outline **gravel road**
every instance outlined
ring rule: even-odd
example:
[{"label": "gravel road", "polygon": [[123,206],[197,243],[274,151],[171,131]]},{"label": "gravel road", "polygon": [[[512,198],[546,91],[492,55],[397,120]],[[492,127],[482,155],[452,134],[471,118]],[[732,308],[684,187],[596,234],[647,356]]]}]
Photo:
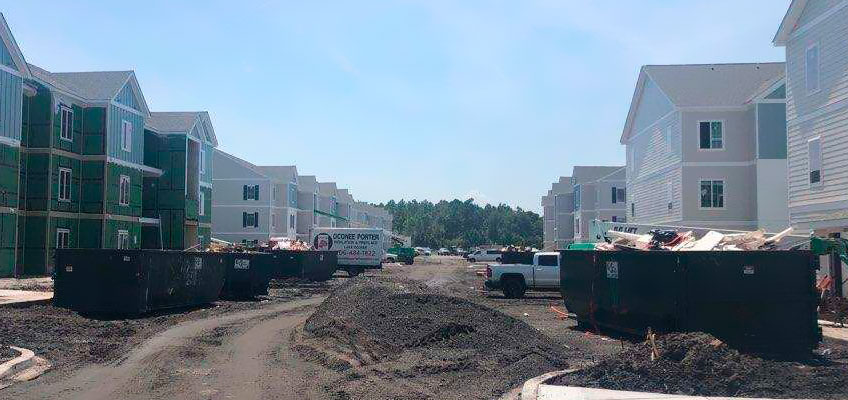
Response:
[{"label": "gravel road", "polygon": [[288,341],[295,326],[302,323],[315,307],[323,301],[324,296],[274,305],[266,308],[182,323],[156,335],[128,354],[120,362],[90,365],[65,376],[48,377],[10,388],[2,395],[20,399],[198,399],[221,398],[246,399],[323,399],[323,390],[316,380],[316,376],[325,376],[331,372],[296,357],[290,350]]}]

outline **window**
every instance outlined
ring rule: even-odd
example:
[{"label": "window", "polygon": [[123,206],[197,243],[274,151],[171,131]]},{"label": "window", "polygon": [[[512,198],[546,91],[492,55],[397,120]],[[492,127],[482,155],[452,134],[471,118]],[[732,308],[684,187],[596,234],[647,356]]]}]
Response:
[{"label": "window", "polygon": [[665,142],[668,153],[672,151],[672,137],[673,135],[672,126],[667,126],[664,131],[665,137]]},{"label": "window", "polygon": [[205,158],[205,151],[206,150],[201,147],[200,151],[199,160],[199,164],[200,174],[205,174],[205,163],[206,165]]},{"label": "window", "polygon": [[806,87],[808,94],[817,92],[819,90],[820,78],[820,57],[818,44],[814,44],[806,49],[805,58],[805,77]]},{"label": "window", "polygon": [[809,179],[810,186],[820,186],[822,181],[822,162],[821,139],[822,138],[819,137],[808,140],[808,157]]},{"label": "window", "polygon": [[129,249],[129,235],[127,230],[118,230],[117,237],[117,248],[120,249]]},{"label": "window", "polygon": [[667,208],[670,212],[673,208],[673,199],[674,201],[673,194],[673,186],[672,182],[667,182]]},{"label": "window", "polygon": [[293,214],[289,216],[289,225],[290,229],[294,229],[295,227],[295,214],[294,216]]},{"label": "window", "polygon": [[131,122],[126,120],[122,120],[121,143],[121,147],[123,151],[131,152],[132,136],[133,130],[133,126]]},{"label": "window", "polygon": [[621,203],[627,202],[626,201],[626,191],[624,188],[620,188],[612,187],[611,190],[611,194],[612,204]]},{"label": "window", "polygon": [[70,230],[63,228],[57,228],[56,241],[56,248],[69,248],[69,236]]},{"label": "window", "polygon": [[701,121],[699,124],[699,149],[723,149],[723,121]]},{"label": "window", "polygon": [[130,193],[130,177],[125,175],[120,175],[119,198],[119,205],[129,205]]},{"label": "window", "polygon": [[558,266],[558,256],[554,255],[540,255],[538,258],[538,265],[541,266]]},{"label": "window", "polygon": [[724,180],[700,180],[700,208],[724,208]]},{"label": "window", "polygon": [[273,201],[276,201],[277,197],[278,188],[275,184],[272,189],[271,197]]},{"label": "window", "polygon": [[631,202],[631,217],[635,217],[635,203],[633,202]]},{"label": "window", "polygon": [[59,201],[67,202],[70,201],[71,174],[71,169],[65,168],[59,168],[59,186],[58,197]]},{"label": "window", "polygon": [[199,192],[199,197],[198,202],[199,204],[198,209],[198,213],[201,217],[205,215],[205,193],[202,191]]},{"label": "window", "polygon": [[68,141],[73,141],[73,112],[71,108],[63,105],[59,107],[61,111],[61,116],[60,139]]},{"label": "window", "polygon": [[575,235],[579,235],[580,233],[580,220],[579,218],[575,218],[574,223],[574,229]]},{"label": "window", "polygon": [[486,254],[491,255],[496,255],[501,254],[501,252],[497,250],[488,250],[487,249]]},{"label": "window", "polygon": [[243,185],[243,200],[254,200],[259,201],[259,185]]},{"label": "window", "polygon": [[616,216],[612,216],[612,222],[618,222],[618,217]]},{"label": "window", "polygon": [[258,212],[251,213],[243,212],[243,227],[254,227],[254,228],[259,226],[259,216]]},{"label": "window", "polygon": [[270,213],[271,226],[272,228],[276,228],[276,216],[274,212]]}]

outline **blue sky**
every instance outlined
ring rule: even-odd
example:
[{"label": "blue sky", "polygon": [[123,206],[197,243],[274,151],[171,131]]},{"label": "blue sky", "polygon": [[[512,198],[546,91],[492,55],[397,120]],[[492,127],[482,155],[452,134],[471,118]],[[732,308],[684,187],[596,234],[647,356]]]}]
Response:
[{"label": "blue sky", "polygon": [[783,61],[783,51],[770,43],[790,0],[442,1],[147,1],[143,2],[0,0],[3,11],[28,61],[51,71],[135,69],[150,108],[155,111],[209,110],[222,149],[258,164],[297,165],[300,174],[312,174],[350,189],[355,198],[376,203],[399,198],[433,200],[475,197],[479,202],[504,203],[538,211],[540,198],[558,176],[569,174],[573,165],[624,165],[624,150],[618,141],[641,64]]}]

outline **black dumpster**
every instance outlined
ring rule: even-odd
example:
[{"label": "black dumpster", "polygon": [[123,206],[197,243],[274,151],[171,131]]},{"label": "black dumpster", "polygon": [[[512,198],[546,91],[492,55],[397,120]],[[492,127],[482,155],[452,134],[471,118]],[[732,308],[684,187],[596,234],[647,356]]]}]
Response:
[{"label": "black dumpster", "polygon": [[501,258],[501,263],[506,264],[532,264],[535,252],[527,251],[507,251],[502,253]]},{"label": "black dumpster", "polygon": [[816,261],[810,251],[735,251],[670,252],[650,251],[629,252],[615,251],[571,251],[562,251],[561,288],[566,307],[577,315],[578,321],[588,326],[641,334],[650,327],[656,331],[701,331],[710,333],[737,348],[766,353],[810,352],[822,338],[817,323],[815,280]]},{"label": "black dumpster", "polygon": [[226,266],[225,280],[222,291],[221,296],[226,298],[237,299],[252,298],[259,295],[264,295],[268,293],[268,286],[274,270],[278,263],[279,256],[274,254],[261,252],[229,252],[222,253]]},{"label": "black dumpster", "polygon": [[333,251],[304,251],[282,250],[273,250],[270,254],[275,254],[278,258],[272,273],[273,278],[278,279],[290,278],[294,277],[308,279],[315,281],[324,281],[330,279],[337,269],[337,252]]},{"label": "black dumpster", "polygon": [[168,308],[194,306],[212,302],[217,299],[224,282],[225,266],[223,255],[217,253],[150,250],[71,249],[56,249],[56,268],[54,274],[54,304],[80,312],[98,314],[137,314]]}]

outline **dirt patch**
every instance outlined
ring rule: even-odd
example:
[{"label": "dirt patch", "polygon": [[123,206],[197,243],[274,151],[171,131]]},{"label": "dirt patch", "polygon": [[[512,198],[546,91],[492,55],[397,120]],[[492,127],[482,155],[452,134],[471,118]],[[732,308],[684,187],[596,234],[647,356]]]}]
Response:
[{"label": "dirt patch", "polygon": [[297,282],[279,283],[276,288],[270,291],[271,296],[263,296],[257,301],[220,301],[201,307],[185,309],[172,309],[131,318],[105,318],[98,316],[82,315],[73,311],[47,304],[18,307],[0,307],[0,343],[28,348],[40,356],[45,357],[57,368],[90,363],[102,363],[118,359],[130,349],[159,332],[181,322],[205,318],[228,313],[257,309],[273,303],[289,301],[328,292],[340,282],[316,284]]},{"label": "dirt patch", "polygon": [[848,342],[826,341],[820,349],[817,356],[801,361],[769,360],[738,352],[710,335],[702,333],[667,334],[656,339],[659,355],[658,359],[651,361],[652,346],[648,343],[629,345],[627,349],[588,368],[556,379],[553,384],[561,385],[685,395],[776,398],[814,398],[843,399],[848,397]]},{"label": "dirt patch", "polygon": [[311,345],[322,348],[324,352],[337,354],[336,360],[343,360],[348,375],[338,383],[335,395],[340,398],[393,399],[398,398],[442,398],[487,399],[497,397],[532,377],[567,366],[568,350],[521,321],[463,298],[449,296],[421,283],[376,277],[360,277],[341,287],[322,304],[304,325],[304,336]]},{"label": "dirt patch", "polygon": [[48,292],[53,291],[53,287],[54,287],[52,278],[46,277],[41,277],[37,278],[25,278],[21,279],[11,278],[6,278],[0,279],[0,289],[13,290],[35,291],[40,292]]},{"label": "dirt patch", "polygon": [[819,310],[819,318],[825,320],[838,323],[848,324],[848,299],[832,296],[824,298]]}]

